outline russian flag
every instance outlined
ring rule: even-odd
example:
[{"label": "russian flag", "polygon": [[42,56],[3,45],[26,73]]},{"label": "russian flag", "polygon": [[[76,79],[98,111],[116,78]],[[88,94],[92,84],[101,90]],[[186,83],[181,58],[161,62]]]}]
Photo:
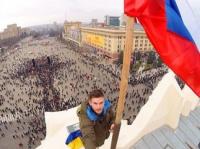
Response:
[{"label": "russian flag", "polygon": [[199,22],[195,18],[195,16],[187,0],[124,0],[124,13],[129,16],[136,17],[142,25],[147,35],[162,59],[191,89],[200,97],[200,31],[200,27],[197,27]]}]

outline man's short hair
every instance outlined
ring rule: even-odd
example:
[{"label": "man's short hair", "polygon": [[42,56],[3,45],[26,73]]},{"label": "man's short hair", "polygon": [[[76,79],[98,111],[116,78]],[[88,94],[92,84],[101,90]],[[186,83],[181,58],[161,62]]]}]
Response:
[{"label": "man's short hair", "polygon": [[96,89],[92,91],[91,91],[88,96],[89,96],[89,100],[91,100],[93,98],[104,97],[103,91],[100,89]]}]

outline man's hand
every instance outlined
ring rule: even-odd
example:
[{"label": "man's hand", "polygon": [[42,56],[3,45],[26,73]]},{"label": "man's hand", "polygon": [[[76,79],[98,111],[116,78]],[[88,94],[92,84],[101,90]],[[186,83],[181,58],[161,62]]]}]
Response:
[{"label": "man's hand", "polygon": [[114,130],[115,124],[112,124],[109,131],[112,133]]}]

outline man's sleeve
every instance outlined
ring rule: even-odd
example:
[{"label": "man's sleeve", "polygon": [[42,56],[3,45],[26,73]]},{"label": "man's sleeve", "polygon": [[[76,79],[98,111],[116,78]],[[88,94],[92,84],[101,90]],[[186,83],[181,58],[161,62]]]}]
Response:
[{"label": "man's sleeve", "polygon": [[85,114],[80,111],[79,116],[80,125],[80,129],[82,134],[82,139],[84,143],[85,149],[96,149],[96,138],[94,129],[94,125],[92,121],[90,121],[86,115],[87,114]]},{"label": "man's sleeve", "polygon": [[112,108],[110,108],[110,125],[114,124],[115,122],[115,113],[114,113]]}]

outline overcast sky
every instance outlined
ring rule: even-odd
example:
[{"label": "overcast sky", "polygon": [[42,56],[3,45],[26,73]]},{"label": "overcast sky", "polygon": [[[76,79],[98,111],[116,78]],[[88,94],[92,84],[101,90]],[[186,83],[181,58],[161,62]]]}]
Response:
[{"label": "overcast sky", "polygon": [[[92,18],[96,18],[100,21],[103,21],[105,15],[115,15],[120,16],[123,12],[123,0],[1,0],[0,17],[0,31],[6,28],[7,24],[17,23],[17,25],[22,27],[41,24],[45,24],[52,23],[55,21],[63,24],[64,20],[73,21],[77,21],[77,20],[85,22],[89,22]],[[200,0],[188,0],[194,8],[200,12],[200,5]]]},{"label": "overcast sky", "polygon": [[104,17],[104,15],[108,14],[111,15],[121,15],[123,11],[123,0],[1,0],[0,17],[0,31],[7,26],[7,24],[17,23],[20,26],[27,26],[39,24],[43,24],[52,23],[55,21],[59,23],[64,22],[64,20],[72,21],[76,21],[78,20],[86,22],[90,21],[93,18],[97,18],[101,21],[103,21]]}]

